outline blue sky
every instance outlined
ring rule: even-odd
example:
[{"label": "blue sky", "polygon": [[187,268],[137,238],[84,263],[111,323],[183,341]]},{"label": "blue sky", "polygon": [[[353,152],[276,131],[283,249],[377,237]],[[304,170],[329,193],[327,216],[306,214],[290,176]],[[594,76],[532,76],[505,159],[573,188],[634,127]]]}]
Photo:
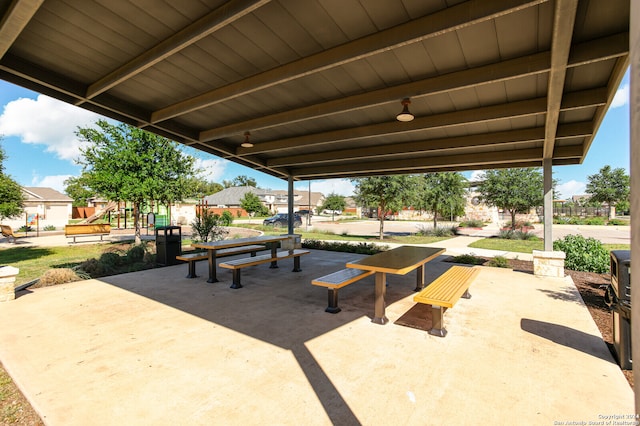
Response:
[{"label": "blue sky", "polygon": [[[81,143],[75,136],[76,128],[89,126],[101,117],[95,114],[0,80],[0,131],[1,143],[8,157],[4,162],[5,172],[23,186],[38,186],[51,187],[62,192],[64,180],[71,176],[79,176],[81,169],[74,161],[79,156]],[[583,164],[579,165],[553,167],[554,178],[559,181],[558,189],[564,199],[584,192],[588,176],[596,173],[605,165],[623,168],[629,173],[629,76],[627,72]],[[198,165],[208,171],[206,180],[220,182],[242,175],[255,178],[260,188],[287,189],[287,182],[202,152],[194,150],[186,151],[198,159]],[[353,187],[348,179],[311,180],[311,191],[320,191],[326,195],[332,192],[347,196],[351,194]],[[295,184],[296,189],[307,189],[309,184],[303,181]],[[465,176],[471,178],[476,172],[465,172]]]}]

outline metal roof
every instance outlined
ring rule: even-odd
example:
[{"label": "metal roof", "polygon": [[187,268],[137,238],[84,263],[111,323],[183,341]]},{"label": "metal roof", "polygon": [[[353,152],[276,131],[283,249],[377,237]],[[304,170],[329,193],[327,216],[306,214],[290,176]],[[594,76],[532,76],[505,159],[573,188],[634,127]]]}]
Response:
[{"label": "metal roof", "polygon": [[[540,165],[549,158],[555,166],[582,162],[628,65],[630,0],[471,0],[229,0],[109,0],[0,0],[0,78],[5,80],[171,138],[179,142],[281,178],[303,179]],[[403,123],[395,120],[407,96],[415,120]],[[241,147],[248,131],[254,147]]]}]

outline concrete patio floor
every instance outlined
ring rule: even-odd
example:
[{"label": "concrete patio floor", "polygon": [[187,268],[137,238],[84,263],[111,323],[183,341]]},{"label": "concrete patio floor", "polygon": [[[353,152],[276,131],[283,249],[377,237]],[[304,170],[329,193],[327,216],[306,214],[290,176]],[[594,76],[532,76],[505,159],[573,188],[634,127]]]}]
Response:
[{"label": "concrete patio floor", "polygon": [[[340,290],[340,314],[326,314],[327,290],[310,284],[311,279],[344,267],[345,262],[363,255],[315,251],[302,258],[302,272],[291,273],[292,261],[281,261],[279,270],[257,265],[242,272],[243,289],[230,290],[231,271],[218,270],[219,284],[206,284],[206,263],[198,263],[199,278],[186,280],[186,264],[23,292],[16,300],[0,304],[0,360],[47,425],[156,425],[267,424],[349,425],[504,424],[551,424],[555,422],[602,421],[613,415],[634,415],[633,392],[609,352],[570,278],[542,279],[527,273],[484,267],[470,288],[473,298],[461,301],[444,316],[449,335],[440,339],[418,329],[397,325],[395,321],[413,307],[414,274],[388,277],[387,312],[390,323],[383,326],[369,322],[373,311],[373,276]],[[427,264],[425,279],[429,282],[452,265],[443,256]]]}]

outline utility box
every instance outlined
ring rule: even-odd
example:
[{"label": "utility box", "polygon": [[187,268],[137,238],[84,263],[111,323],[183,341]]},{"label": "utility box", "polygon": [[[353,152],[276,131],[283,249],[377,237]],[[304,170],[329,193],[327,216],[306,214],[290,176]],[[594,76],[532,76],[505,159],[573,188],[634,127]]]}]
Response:
[{"label": "utility box", "polygon": [[181,226],[163,226],[155,228],[156,252],[156,263],[163,266],[175,265],[183,262],[176,260],[176,256],[181,255]]},{"label": "utility box", "polygon": [[611,283],[607,290],[605,300],[612,311],[612,320],[613,344],[621,369],[632,369],[631,332],[631,269],[630,264],[631,252],[628,250],[616,250],[610,252]]}]

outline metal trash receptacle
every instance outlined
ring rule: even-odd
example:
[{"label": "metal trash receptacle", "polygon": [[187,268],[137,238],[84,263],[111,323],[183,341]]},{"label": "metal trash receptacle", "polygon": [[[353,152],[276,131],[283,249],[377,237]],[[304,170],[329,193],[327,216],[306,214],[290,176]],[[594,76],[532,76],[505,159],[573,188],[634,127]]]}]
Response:
[{"label": "metal trash receptacle", "polygon": [[605,296],[605,301],[612,311],[612,324],[613,344],[621,369],[632,370],[631,329],[631,269],[630,264],[631,252],[628,250],[615,250],[610,252],[611,282],[607,289]]},{"label": "metal trash receptacle", "polygon": [[156,253],[156,263],[163,266],[174,265],[181,263],[180,261],[176,260],[176,256],[181,255],[181,226],[162,226],[155,229]]}]

